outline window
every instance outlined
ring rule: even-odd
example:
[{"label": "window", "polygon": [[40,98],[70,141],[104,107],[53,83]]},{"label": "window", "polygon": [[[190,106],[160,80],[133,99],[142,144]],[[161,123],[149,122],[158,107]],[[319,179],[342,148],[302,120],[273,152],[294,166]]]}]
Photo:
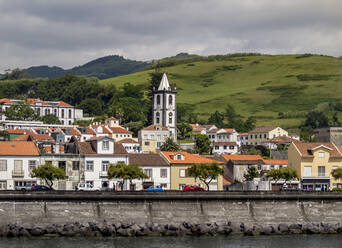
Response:
[{"label": "window", "polygon": [[304,166],[304,176],[308,177],[312,176],[312,166]]},{"label": "window", "polygon": [[39,116],[40,114],[40,108],[37,108],[37,112]]},{"label": "window", "polygon": [[144,173],[150,178],[152,177],[152,169],[144,169]]},{"label": "window", "polygon": [[102,149],[105,150],[109,150],[109,141],[103,141],[102,144]]},{"label": "window", "polygon": [[173,103],[173,98],[171,94],[169,97],[169,105],[172,105]]},{"label": "window", "polygon": [[319,158],[324,158],[325,154],[324,152],[319,152],[318,154]]},{"label": "window", "polygon": [[62,109],[62,118],[64,118],[64,109]]},{"label": "window", "polygon": [[259,138],[262,138],[262,134],[261,135],[260,133]]},{"label": "window", "polygon": [[255,139],[257,139],[257,135],[255,135]]},{"label": "window", "polygon": [[80,162],[78,161],[72,161],[72,170],[79,170],[79,166]]},{"label": "window", "polygon": [[228,148],[227,147],[225,144],[223,147],[224,150]]},{"label": "window", "polygon": [[172,124],[173,122],[173,117],[172,119],[173,114],[171,113],[169,113],[169,124]]},{"label": "window", "polygon": [[107,171],[109,166],[109,161],[102,161],[102,171]]},{"label": "window", "polygon": [[157,95],[157,105],[160,105],[160,95]]},{"label": "window", "polygon": [[156,114],[156,123],[159,124],[160,122],[160,115],[158,111]]},{"label": "window", "polygon": [[48,115],[48,109],[45,109],[45,115]]},{"label": "window", "polygon": [[157,135],[157,140],[161,140],[161,135]]},{"label": "window", "polygon": [[7,171],[7,160],[0,160],[0,171]]},{"label": "window", "polygon": [[89,171],[93,171],[94,167],[94,161],[86,161],[86,170]]},{"label": "window", "polygon": [[318,166],[318,176],[325,176],[325,166]]},{"label": "window", "polygon": [[268,135],[264,134],[264,138],[267,138],[267,136]]},{"label": "window", "polygon": [[145,146],[149,146],[150,144],[150,142],[144,142],[144,143]]},{"label": "window", "polygon": [[258,165],[258,170],[261,170],[261,165]]},{"label": "window", "polygon": [[163,178],[167,178],[167,169],[160,169],[160,177]]},{"label": "window", "polygon": [[69,118],[72,118],[72,112],[73,111],[69,110]]},{"label": "window", "polygon": [[177,158],[176,156],[177,160],[182,160],[182,155],[181,154],[177,154]]},{"label": "window", "polygon": [[57,109],[54,109],[54,115],[57,116]]},{"label": "window", "polygon": [[185,171],[187,170],[183,169],[181,169],[179,170],[180,174],[180,177],[185,177]]},{"label": "window", "polygon": [[161,146],[161,142],[157,142],[157,148],[160,148]]},{"label": "window", "polygon": [[6,190],[7,189],[7,185],[6,181],[0,181],[0,190]]},{"label": "window", "polygon": [[229,146],[229,150],[230,148],[231,150],[234,149],[234,146]]},{"label": "window", "polygon": [[28,163],[28,168],[30,172],[36,167],[36,162],[38,161],[33,160],[29,160]]},{"label": "window", "polygon": [[250,139],[253,139],[253,135],[250,135]]},{"label": "window", "polygon": [[154,139],[154,134],[151,134],[150,137],[152,139]]},{"label": "window", "polygon": [[215,150],[219,150],[219,146],[215,146]]}]

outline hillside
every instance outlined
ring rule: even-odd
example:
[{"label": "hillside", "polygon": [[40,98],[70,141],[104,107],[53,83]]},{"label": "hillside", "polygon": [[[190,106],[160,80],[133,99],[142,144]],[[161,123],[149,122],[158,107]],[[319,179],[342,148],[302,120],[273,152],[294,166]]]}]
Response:
[{"label": "hillside", "polygon": [[62,68],[54,66],[53,67],[45,66],[38,66],[30,67],[26,69],[29,74],[31,78],[53,78],[61,76],[68,74],[72,74],[81,75],[89,77],[96,77],[102,79],[123,75],[139,71],[149,65],[149,63],[145,62],[126,59],[121,56],[115,55],[107,56],[93,60],[83,65],[75,67],[71,69],[66,70]]},{"label": "hillside", "polygon": [[[202,119],[207,119],[215,110],[224,111],[228,103],[232,104],[240,115],[247,117],[252,115],[257,117],[257,125],[280,125],[286,128],[295,129],[304,118],[307,112],[316,108],[323,110],[331,103],[337,103],[342,102],[342,59],[326,56],[303,54],[305,55],[267,55],[220,57],[216,59],[208,59],[208,57],[182,59],[180,64],[167,62],[161,70],[167,72],[169,81],[177,85],[178,93],[178,103],[191,104]],[[102,80],[101,84],[113,84],[120,87],[127,82],[134,84],[148,84],[150,69],[128,75]],[[278,119],[280,111],[283,119]]]}]

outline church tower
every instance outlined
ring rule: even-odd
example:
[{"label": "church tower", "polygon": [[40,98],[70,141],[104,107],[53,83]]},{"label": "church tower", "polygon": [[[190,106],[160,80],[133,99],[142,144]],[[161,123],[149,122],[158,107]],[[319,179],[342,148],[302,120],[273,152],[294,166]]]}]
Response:
[{"label": "church tower", "polygon": [[177,138],[177,132],[176,123],[177,125],[176,98],[177,92],[175,87],[173,91],[170,86],[167,78],[166,73],[164,73],[158,89],[153,91],[153,125],[160,125],[169,129],[172,134],[173,139],[176,140]]}]

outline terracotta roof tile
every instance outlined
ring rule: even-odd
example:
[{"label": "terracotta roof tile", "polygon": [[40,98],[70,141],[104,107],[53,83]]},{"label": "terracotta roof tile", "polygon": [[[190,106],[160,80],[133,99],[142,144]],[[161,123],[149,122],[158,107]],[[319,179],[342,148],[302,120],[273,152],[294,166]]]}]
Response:
[{"label": "terracotta roof tile", "polygon": [[163,127],[160,125],[151,125],[141,130],[153,130],[154,131],[159,129],[163,131],[168,131],[168,129],[164,127]]},{"label": "terracotta roof tile", "polygon": [[265,164],[274,165],[288,165],[288,160],[276,160],[272,159],[268,160],[265,159],[263,160]]},{"label": "terracotta roof tile", "polygon": [[132,164],[137,164],[141,166],[167,166],[169,165],[165,159],[159,154],[129,154],[129,163]]},{"label": "terracotta roof tile", "polygon": [[[172,164],[190,164],[209,163],[223,163],[221,162],[198,155],[185,152],[170,152],[164,151],[162,152],[161,152],[168,161]],[[177,154],[181,154],[184,156],[184,160],[175,160],[174,158]]]},{"label": "terracotta roof tile", "polygon": [[125,129],[126,128],[118,127],[107,127],[114,133],[119,133],[134,134],[130,131]]},{"label": "terracotta roof tile", "polygon": [[239,163],[264,163],[263,158],[259,155],[244,155],[234,154],[230,155],[226,154],[223,154],[222,156],[227,162],[231,160],[234,162]]},{"label": "terracotta roof tile", "polygon": [[38,156],[39,152],[34,142],[30,141],[0,141],[0,155],[20,156]]},{"label": "terracotta roof tile", "polygon": [[298,142],[297,143],[293,143],[297,148],[304,158],[305,157],[313,157],[312,150],[313,150],[319,147],[326,147],[330,148],[328,149],[331,157],[334,157],[341,158],[342,156],[341,152],[339,150],[334,144],[330,143],[324,143],[314,142],[310,143]]},{"label": "terracotta roof tile", "polygon": [[38,98],[27,98],[26,101],[27,103],[33,105],[39,103],[40,103],[45,106],[47,106],[51,105],[46,102]]},{"label": "terracotta roof tile", "polygon": [[63,101],[58,101],[58,102],[57,106],[66,107],[73,107],[73,106]]},{"label": "terracotta roof tile", "polygon": [[237,143],[235,142],[214,142],[214,145],[217,146],[224,146],[222,145],[231,146],[237,146]]},{"label": "terracotta roof tile", "polygon": [[15,138],[14,140],[19,141],[30,141],[28,140],[37,141],[55,141],[54,138],[46,134],[42,134],[28,133],[30,134],[25,134]]},{"label": "terracotta roof tile", "polygon": [[[98,155],[100,156],[105,154],[97,154],[95,150],[93,148],[91,144],[91,142],[87,142],[88,141],[84,142],[77,142],[78,146],[80,149],[80,153],[86,155]],[[122,145],[123,144],[114,143],[114,151],[113,155],[124,155],[128,154],[126,150]],[[105,155],[107,155],[106,153]]]},{"label": "terracotta roof tile", "polygon": [[110,117],[105,120],[119,120],[119,119],[112,117]]},{"label": "terracotta roof tile", "polygon": [[25,134],[30,132],[29,130],[25,129],[6,129],[5,131],[10,134]]},{"label": "terracotta roof tile", "polygon": [[118,144],[129,143],[134,144],[138,144],[140,143],[135,140],[131,139],[127,138],[129,139],[123,139],[117,142]]},{"label": "terracotta roof tile", "polygon": [[239,133],[238,136],[248,136],[248,133]]},{"label": "terracotta roof tile", "polygon": [[224,177],[223,178],[223,185],[230,185],[231,183],[229,180]]},{"label": "terracotta roof tile", "polygon": [[14,104],[16,103],[11,100],[7,98],[2,98],[1,100],[0,98],[0,103],[10,104]]}]

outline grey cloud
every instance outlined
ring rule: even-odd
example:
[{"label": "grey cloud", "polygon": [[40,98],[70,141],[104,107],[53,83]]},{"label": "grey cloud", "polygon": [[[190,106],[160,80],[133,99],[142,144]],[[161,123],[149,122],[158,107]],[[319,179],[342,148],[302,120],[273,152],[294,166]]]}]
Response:
[{"label": "grey cloud", "polygon": [[98,57],[117,53],[133,59],[144,60],[174,55],[179,52],[190,52],[204,55],[221,53],[251,51],[270,53],[288,53],[311,52],[338,56],[342,55],[342,17],[341,12],[342,2],[338,0],[317,1],[313,0],[294,1],[290,0],[233,0],[229,1],[215,0],[190,1],[138,0],[93,1],[89,0],[0,0],[0,71],[10,68],[44,64],[61,66],[66,68],[81,64]]}]

